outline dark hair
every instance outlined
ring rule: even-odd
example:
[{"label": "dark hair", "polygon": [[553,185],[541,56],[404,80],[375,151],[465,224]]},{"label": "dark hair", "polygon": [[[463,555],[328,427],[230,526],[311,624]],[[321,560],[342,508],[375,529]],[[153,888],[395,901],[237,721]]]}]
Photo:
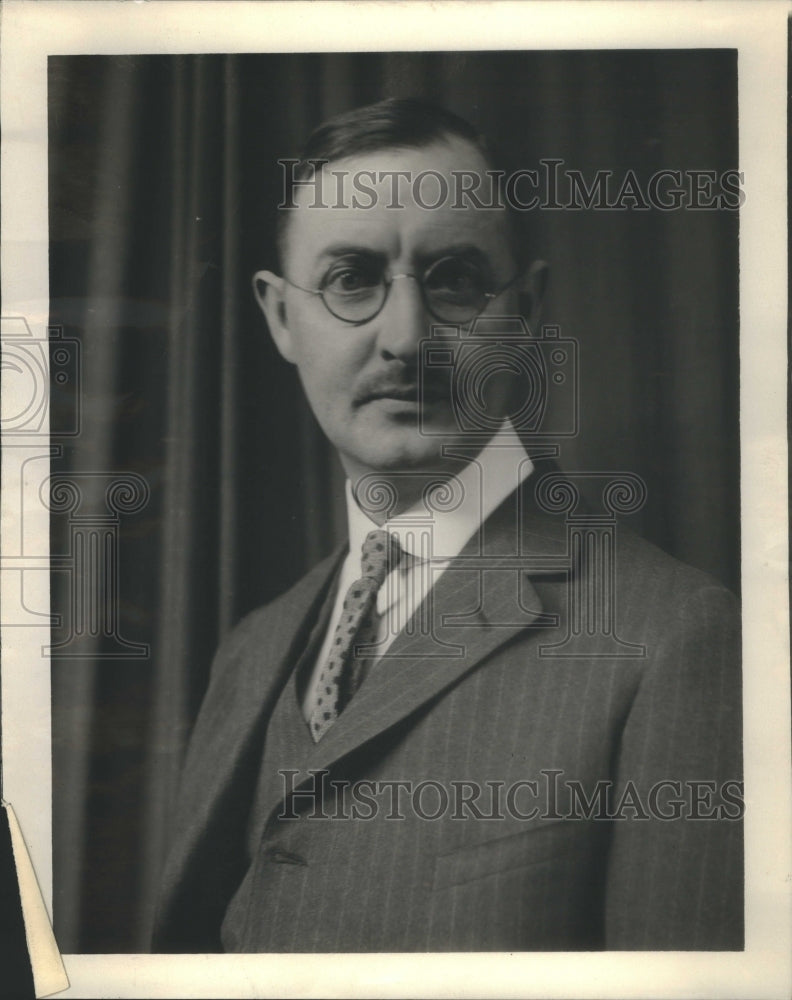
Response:
[{"label": "dark hair", "polygon": [[[450,137],[457,137],[467,142],[477,150],[491,169],[495,169],[495,159],[484,137],[465,119],[441,107],[421,100],[408,98],[389,98],[379,102],[347,111],[324,122],[310,135],[291,173],[291,184],[285,192],[285,205],[293,205],[294,183],[314,177],[315,161],[328,163],[363,153],[398,148],[422,148]],[[514,210],[507,206],[510,239],[517,264],[522,267],[527,261],[521,221]],[[279,211],[277,219],[277,245],[282,264],[289,216],[289,208]]]}]

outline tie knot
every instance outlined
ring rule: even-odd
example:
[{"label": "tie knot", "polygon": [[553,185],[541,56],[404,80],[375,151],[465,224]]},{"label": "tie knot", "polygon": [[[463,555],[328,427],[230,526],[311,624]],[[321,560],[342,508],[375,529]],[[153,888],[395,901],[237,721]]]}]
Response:
[{"label": "tie knot", "polygon": [[361,558],[362,576],[374,579],[379,589],[389,572],[397,565],[401,556],[401,549],[397,538],[382,529],[376,529],[368,534],[363,544]]}]

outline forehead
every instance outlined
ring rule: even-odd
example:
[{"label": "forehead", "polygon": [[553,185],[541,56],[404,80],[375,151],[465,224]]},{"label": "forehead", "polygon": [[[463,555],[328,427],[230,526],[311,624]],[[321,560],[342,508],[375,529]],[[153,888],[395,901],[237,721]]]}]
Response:
[{"label": "forehead", "polygon": [[317,267],[340,247],[367,249],[394,260],[410,261],[458,246],[476,246],[497,264],[509,258],[507,217],[504,208],[482,208],[464,192],[475,185],[479,204],[496,204],[493,173],[480,152],[470,143],[453,137],[422,148],[377,150],[327,163],[319,179],[321,187],[309,184],[298,187],[294,196],[295,208],[289,210],[285,255],[291,269],[298,268],[304,273]]}]

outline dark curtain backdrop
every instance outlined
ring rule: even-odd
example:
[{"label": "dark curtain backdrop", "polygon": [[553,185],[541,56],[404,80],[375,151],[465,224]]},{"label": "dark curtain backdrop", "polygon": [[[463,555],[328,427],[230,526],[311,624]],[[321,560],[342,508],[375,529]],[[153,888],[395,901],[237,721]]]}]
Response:
[{"label": "dark curtain backdrop", "polygon": [[[343,536],[343,481],[335,458],[306,408],[294,372],[277,357],[249,289],[254,269],[274,265],[273,224],[281,183],[276,157],[295,155],[307,133],[328,115],[387,96],[429,96],[470,119],[495,141],[508,168],[535,166],[538,157],[557,157],[589,177],[599,167],[647,178],[659,168],[724,170],[737,167],[736,56],[716,51],[611,52],[53,57],[49,69],[50,132],[51,318],[64,337],[79,341],[81,385],[77,400],[52,383],[54,473],[138,474],[149,488],[145,507],[119,517],[117,596],[122,638],[150,646],[145,658],[110,660],[86,632],[77,657],[53,657],[54,868],[56,933],[63,952],[143,952],[183,747],[200,702],[215,645],[242,614],[286,588]],[[657,544],[737,588],[739,579],[737,216],[735,211],[533,212],[529,220],[533,247],[553,268],[543,320],[580,341],[581,433],[560,454],[564,469],[631,470],[646,479],[649,500],[632,525]],[[54,639],[69,632],[78,575],[53,572],[53,609],[63,617]],[[52,552],[69,554],[70,516],[52,515]],[[104,489],[83,487],[85,509],[104,510]],[[77,408],[81,419],[79,435],[64,437]]]}]

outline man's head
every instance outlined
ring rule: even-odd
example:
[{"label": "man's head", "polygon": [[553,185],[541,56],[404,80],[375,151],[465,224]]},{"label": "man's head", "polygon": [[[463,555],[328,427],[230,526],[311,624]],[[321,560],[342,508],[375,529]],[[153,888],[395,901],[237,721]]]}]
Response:
[{"label": "man's head", "polygon": [[[441,472],[451,464],[442,456],[442,445],[459,436],[449,393],[427,371],[419,372],[421,342],[430,337],[433,324],[443,323],[468,328],[477,314],[512,315],[519,310],[519,293],[531,295],[530,323],[539,304],[543,267],[528,267],[511,209],[476,205],[493,203],[493,166],[486,147],[471,125],[448,112],[416,101],[390,100],[345,114],[321,126],[312,136],[294,175],[293,207],[283,210],[279,236],[282,276],[264,270],[255,275],[256,292],[279,351],[297,367],[310,404],[353,481],[368,472],[420,471]],[[459,196],[461,175],[482,178],[477,201]],[[493,393],[491,406],[508,405],[501,391]],[[323,161],[317,189],[311,161]]]}]

